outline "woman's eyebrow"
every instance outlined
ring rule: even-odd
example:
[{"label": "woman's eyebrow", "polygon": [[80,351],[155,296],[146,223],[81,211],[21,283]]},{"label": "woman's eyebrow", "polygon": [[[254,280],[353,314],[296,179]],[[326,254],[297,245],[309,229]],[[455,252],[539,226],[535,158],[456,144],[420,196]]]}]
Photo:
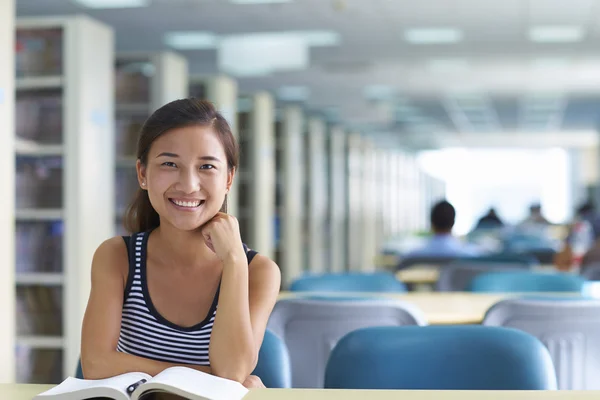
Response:
[{"label": "woman's eyebrow", "polygon": [[[198,159],[206,161],[211,161],[220,162],[220,159],[214,156],[202,156],[198,157]],[[158,157],[166,157],[179,158],[179,155],[178,155],[174,153],[167,152],[163,152],[156,156]]]}]

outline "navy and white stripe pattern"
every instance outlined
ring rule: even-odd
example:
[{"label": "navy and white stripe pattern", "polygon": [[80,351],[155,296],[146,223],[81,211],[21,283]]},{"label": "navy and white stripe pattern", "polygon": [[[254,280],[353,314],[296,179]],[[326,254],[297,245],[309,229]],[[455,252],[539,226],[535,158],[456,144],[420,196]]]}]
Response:
[{"label": "navy and white stripe pattern", "polygon": [[163,318],[156,310],[152,304],[148,291],[146,276],[146,251],[148,232],[131,235],[131,244],[128,248],[130,261],[129,274],[122,313],[120,336],[118,341],[117,350],[121,352],[156,360],[180,364],[209,365],[209,346],[212,329],[216,313],[218,293],[205,320],[192,327],[180,327]]}]

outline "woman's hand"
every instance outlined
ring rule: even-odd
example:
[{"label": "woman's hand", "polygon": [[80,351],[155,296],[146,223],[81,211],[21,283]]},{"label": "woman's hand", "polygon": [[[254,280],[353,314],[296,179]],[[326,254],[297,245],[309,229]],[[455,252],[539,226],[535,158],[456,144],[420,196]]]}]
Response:
[{"label": "woman's hand", "polygon": [[228,214],[220,212],[211,220],[202,227],[202,234],[208,247],[213,251],[222,262],[228,261],[231,257],[246,259],[242,243],[238,222],[236,218]]},{"label": "woman's hand", "polygon": [[243,386],[249,389],[264,388],[266,388],[262,381],[259,377],[254,375],[249,375],[243,383]]}]

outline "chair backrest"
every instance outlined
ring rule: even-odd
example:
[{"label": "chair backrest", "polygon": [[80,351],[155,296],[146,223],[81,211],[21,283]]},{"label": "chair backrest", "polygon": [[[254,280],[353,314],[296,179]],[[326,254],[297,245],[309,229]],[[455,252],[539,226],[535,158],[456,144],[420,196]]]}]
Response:
[{"label": "chair backrest", "polygon": [[461,261],[452,263],[441,269],[436,288],[437,291],[447,292],[456,291],[466,291],[468,288],[473,278],[482,273],[493,271],[518,271],[529,268],[527,265],[521,264],[490,262],[481,262],[475,263],[468,261]]},{"label": "chair backrest", "polygon": [[341,339],[331,353],[326,370],[325,387],[333,389],[395,389],[420,390],[556,390],[556,379],[551,359],[547,349],[534,337],[518,330],[486,327],[473,325],[469,326],[385,327],[359,329],[350,333]]},{"label": "chair backrest", "polygon": [[392,273],[388,272],[376,272],[374,273],[334,273],[301,277],[293,282],[290,287],[290,291],[335,292],[406,292],[406,287],[402,282],[398,281]]},{"label": "chair backrest", "polygon": [[493,272],[487,272],[480,274],[473,279],[468,288],[471,292],[519,292],[523,293],[528,292],[574,292],[581,293],[585,280],[580,276],[562,273],[548,273],[532,271],[497,271]]},{"label": "chair backrest", "polygon": [[491,307],[486,314],[482,324],[490,326],[499,326],[515,328],[536,336],[547,347],[553,360],[558,381],[558,388],[562,390],[600,390],[600,384],[600,318],[600,300],[580,298],[554,298],[524,298],[503,300]]},{"label": "chair backrest", "polygon": [[412,305],[400,301],[381,299],[348,300],[306,299],[282,299],[275,306],[268,323],[268,329],[283,339],[287,346],[290,354],[292,365],[292,388],[322,388],[325,366],[331,350],[339,339],[347,333],[356,329],[371,326],[426,325],[425,319],[422,313]]},{"label": "chair backrest", "polygon": [[600,281],[600,263],[594,263],[589,265],[581,266],[581,268],[580,275],[588,280],[593,281]]},{"label": "chair backrest", "polygon": [[262,381],[267,388],[291,388],[291,363],[289,353],[287,347],[282,339],[267,329],[265,333],[259,353],[258,361],[255,369],[252,374],[260,377]]}]

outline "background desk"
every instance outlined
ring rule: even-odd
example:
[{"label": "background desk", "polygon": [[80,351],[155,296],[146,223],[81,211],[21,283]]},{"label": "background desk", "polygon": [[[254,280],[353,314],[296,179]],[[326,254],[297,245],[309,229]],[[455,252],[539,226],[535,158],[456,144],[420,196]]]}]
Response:
[{"label": "background desk", "polygon": [[[544,391],[533,391],[529,392],[511,391],[486,392],[480,391],[367,391],[317,390],[289,389],[257,389],[250,392],[243,400],[362,400],[366,398],[373,400],[476,400],[484,399],[489,400],[596,400],[600,398],[600,391],[593,392],[557,391],[548,392]],[[2,384],[0,388],[1,399],[12,400],[30,400],[36,395],[50,388],[46,385],[20,385]]]},{"label": "background desk", "polygon": [[[495,303],[505,298],[516,296],[518,294],[487,294],[460,292],[434,292],[428,293],[411,292],[402,294],[390,293],[319,293],[319,295],[327,296],[331,295],[336,297],[347,296],[389,298],[405,301],[414,305],[420,309],[424,314],[429,324],[476,324],[481,322],[487,310]],[[300,297],[311,293],[301,292],[281,292],[279,298],[280,299]]]},{"label": "background desk", "polygon": [[[433,285],[439,280],[439,270],[444,267],[432,266],[424,266],[409,267],[395,273],[396,278],[406,284],[412,285],[419,284],[424,284]],[[557,269],[552,265],[541,265],[533,268],[534,271],[547,272],[553,272]]]}]

